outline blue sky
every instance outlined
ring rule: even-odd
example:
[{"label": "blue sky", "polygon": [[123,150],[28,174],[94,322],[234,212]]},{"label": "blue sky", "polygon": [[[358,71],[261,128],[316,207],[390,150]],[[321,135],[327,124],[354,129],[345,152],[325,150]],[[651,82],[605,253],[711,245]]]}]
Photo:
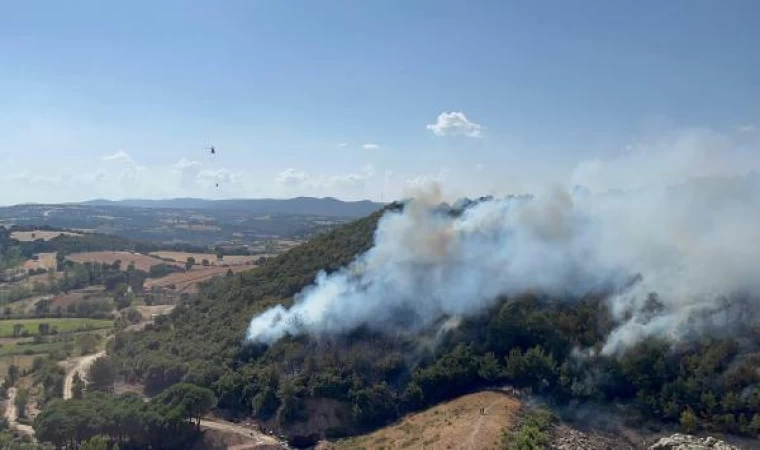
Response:
[{"label": "blue sky", "polygon": [[[436,180],[452,195],[502,194],[536,189],[539,184],[585,182],[609,188],[615,169],[634,161],[644,166],[681,157],[668,176],[705,174],[705,152],[721,160],[721,173],[755,169],[760,119],[760,4],[754,1],[540,1],[270,1],[0,2],[0,165],[0,203],[82,200],[97,197],[279,197],[311,195],[390,200],[407,194],[416,187]],[[206,154],[203,147],[212,144],[219,149],[215,159]]]}]

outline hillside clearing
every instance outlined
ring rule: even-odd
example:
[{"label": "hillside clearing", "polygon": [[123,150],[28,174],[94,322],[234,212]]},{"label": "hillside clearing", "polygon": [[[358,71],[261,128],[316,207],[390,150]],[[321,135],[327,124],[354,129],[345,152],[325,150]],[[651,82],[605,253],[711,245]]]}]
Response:
[{"label": "hillside clearing", "polygon": [[[55,269],[57,266],[56,255],[58,254],[55,252],[51,252],[47,253],[39,253],[36,255],[37,259],[31,259],[24,262],[23,267],[28,270],[35,269]],[[42,276],[47,277],[47,275],[45,274]]]},{"label": "hillside clearing", "polygon": [[[520,402],[515,398],[499,391],[486,391],[467,395],[433,407],[427,410],[407,416],[398,423],[381,429],[369,434],[341,441],[334,444],[338,449],[353,450],[386,449],[420,449],[424,448],[447,449],[467,449],[472,450],[497,448],[501,432],[513,422],[520,407]],[[481,408],[485,408],[485,414],[481,414]]]},{"label": "hillside clearing", "polygon": [[0,373],[7,374],[8,368],[11,364],[16,365],[22,371],[31,369],[35,358],[46,355],[39,353],[34,355],[16,355],[15,358],[0,358]]},{"label": "hillside clearing", "polygon": [[118,261],[122,262],[120,266],[122,270],[126,270],[130,263],[134,263],[136,269],[148,272],[152,266],[163,264],[171,264],[180,265],[177,263],[166,262],[154,257],[142,254],[123,251],[99,251],[97,252],[88,252],[71,254],[67,258],[72,261],[79,263],[94,262],[98,262],[112,264]]},{"label": "hillside clearing", "polygon": [[240,265],[251,264],[260,257],[257,255],[225,255],[222,260],[218,260],[216,254],[210,253],[194,253],[186,252],[164,251],[150,253],[150,255],[163,259],[167,259],[176,262],[184,264],[187,260],[190,257],[194,258],[196,264],[200,265],[203,260],[207,260],[210,265]]},{"label": "hillside clearing", "polygon": [[187,272],[181,272],[173,273],[161,278],[155,279],[147,279],[144,284],[145,290],[150,290],[154,288],[168,288],[180,293],[185,292],[194,292],[197,284],[203,282],[207,281],[217,276],[225,276],[229,269],[234,273],[252,269],[256,266],[232,266],[226,267],[222,266],[196,267]]},{"label": "hillside clearing", "polygon": [[29,242],[41,239],[45,241],[48,241],[62,235],[73,236],[81,236],[81,233],[62,231],[31,230],[33,231],[16,231],[10,234],[12,238],[22,242]]}]

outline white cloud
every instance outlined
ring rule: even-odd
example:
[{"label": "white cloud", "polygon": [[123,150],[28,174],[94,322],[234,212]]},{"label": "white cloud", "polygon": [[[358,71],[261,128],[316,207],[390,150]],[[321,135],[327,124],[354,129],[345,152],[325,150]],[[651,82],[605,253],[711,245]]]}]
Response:
[{"label": "white cloud", "polygon": [[443,112],[438,116],[435,124],[429,124],[425,127],[438,136],[453,136],[460,135],[479,139],[482,135],[482,128],[479,124],[469,121],[463,112]]},{"label": "white cloud", "polygon": [[200,183],[206,187],[210,187],[218,183],[221,184],[235,184],[240,180],[241,174],[230,171],[226,169],[220,169],[216,170],[203,170],[198,173],[197,178]]},{"label": "white cloud", "polygon": [[112,154],[106,155],[101,158],[102,161],[120,163],[135,164],[135,162],[129,154],[121,150]]},{"label": "white cloud", "polygon": [[370,165],[366,165],[360,172],[337,175],[326,177],[318,182],[317,185],[330,188],[334,187],[341,190],[356,191],[363,189],[366,185],[367,181],[374,176],[375,172],[374,166]]},{"label": "white cloud", "polygon": [[338,146],[339,148],[343,148],[348,147],[349,144],[348,143],[342,142],[343,143],[339,143]]},{"label": "white cloud", "polygon": [[445,181],[450,171],[446,168],[442,168],[436,173],[419,175],[408,179],[404,183],[406,190],[411,191],[424,190],[428,190],[433,186],[441,186]]},{"label": "white cloud", "polygon": [[755,125],[751,124],[747,124],[736,127],[737,131],[741,133],[747,133],[747,134],[756,132],[757,131],[757,127]]},{"label": "white cloud", "polygon": [[362,148],[366,150],[376,150],[380,148],[380,145],[372,143],[367,143],[363,144]]},{"label": "white cloud", "polygon": [[182,189],[191,190],[198,187],[198,175],[201,170],[201,163],[197,161],[193,161],[183,158],[179,161],[172,165],[172,169],[179,174],[180,186]]},{"label": "white cloud", "polygon": [[300,171],[292,168],[287,169],[277,175],[276,179],[278,183],[285,186],[305,188],[311,189],[312,193],[318,192],[322,194],[338,195],[349,192],[354,193],[362,192],[367,187],[367,183],[375,174],[374,166],[368,164],[358,172],[332,175],[313,176],[304,171]]},{"label": "white cloud", "polygon": [[481,171],[484,169],[484,165],[481,163],[477,163],[475,166],[476,170]]},{"label": "white cloud", "polygon": [[176,163],[172,165],[172,169],[173,168],[177,170],[185,170],[189,168],[194,168],[202,166],[200,165],[202,164],[198,161],[190,160],[183,158]]},{"label": "white cloud", "polygon": [[287,186],[299,186],[303,184],[308,178],[307,172],[302,171],[298,171],[292,168],[288,168],[277,175],[276,179],[277,183]]}]

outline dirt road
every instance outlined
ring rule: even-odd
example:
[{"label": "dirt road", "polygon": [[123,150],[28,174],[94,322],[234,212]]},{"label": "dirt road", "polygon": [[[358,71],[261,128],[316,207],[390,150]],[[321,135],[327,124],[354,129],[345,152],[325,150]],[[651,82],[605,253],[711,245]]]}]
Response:
[{"label": "dirt road", "polygon": [[34,431],[31,426],[18,423],[18,412],[15,403],[17,389],[12,387],[7,390],[8,398],[4,415],[10,427],[28,435],[34,435]]},{"label": "dirt road", "polygon": [[[282,445],[277,439],[250,428],[243,427],[229,422],[224,422],[208,420],[201,420],[201,427],[225,432],[228,433],[232,433],[247,437],[256,442],[250,444],[255,446],[260,445],[268,445],[277,446]],[[248,446],[249,444],[242,444]]]},{"label": "dirt road", "polygon": [[105,351],[101,351],[94,354],[71,359],[67,361],[67,366],[70,366],[66,373],[64,385],[63,395],[64,399],[71,399],[73,395],[73,382],[75,374],[79,374],[80,378],[84,378],[87,372],[94,361],[100,357],[105,355]]},{"label": "dirt road", "polygon": [[[256,448],[260,446],[266,446],[270,448],[286,448],[276,439],[252,428],[248,428],[228,422],[216,420],[201,420],[200,427],[227,433],[231,433],[243,436],[252,441],[240,448]],[[106,355],[106,350],[94,354],[66,360],[66,375],[64,381],[64,389],[63,393],[64,399],[71,399],[73,395],[73,383],[74,375],[78,373],[83,379],[95,360]],[[15,423],[15,388],[11,388],[8,392],[9,396],[8,406],[5,413],[9,423]],[[174,307],[170,305],[161,305],[154,309],[150,309],[149,313],[159,315],[169,313]],[[35,434],[32,427],[17,424],[16,428],[31,435]],[[24,431],[24,427],[29,430]],[[114,336],[110,336],[109,340]]]}]

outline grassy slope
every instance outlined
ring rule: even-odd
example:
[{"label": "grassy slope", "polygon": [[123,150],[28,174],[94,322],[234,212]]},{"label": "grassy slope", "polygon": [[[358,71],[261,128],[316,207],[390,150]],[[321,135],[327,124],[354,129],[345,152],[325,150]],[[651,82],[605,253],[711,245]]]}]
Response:
[{"label": "grassy slope", "polygon": [[263,266],[230,279],[217,279],[204,291],[198,303],[184,308],[177,308],[170,318],[171,326],[136,334],[123,334],[118,336],[111,351],[124,367],[142,367],[147,361],[159,359],[176,361],[202,372],[213,371],[218,376],[221,372],[234,367],[239,362],[246,328],[251,318],[256,314],[277,303],[288,303],[293,295],[312,283],[319,270],[333,271],[347,264],[358,254],[370,248],[375,227],[381,213],[376,213],[320,236],[273,259],[266,262]]},{"label": "grassy slope", "polygon": [[[519,401],[501,392],[486,391],[460,397],[406,417],[397,423],[380,429],[369,434],[337,442],[336,447],[343,450],[389,449],[398,448],[434,448],[438,449],[455,448],[489,449],[498,447],[501,432],[512,423],[520,407]],[[481,414],[480,408],[486,408],[485,414]]]}]

